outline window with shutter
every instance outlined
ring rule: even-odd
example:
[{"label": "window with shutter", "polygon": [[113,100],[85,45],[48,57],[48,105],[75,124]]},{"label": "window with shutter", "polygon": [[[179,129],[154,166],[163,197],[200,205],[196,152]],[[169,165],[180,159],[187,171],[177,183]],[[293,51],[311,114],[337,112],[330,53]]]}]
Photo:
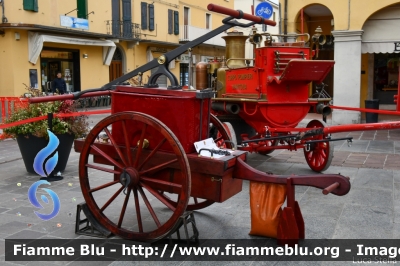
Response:
[{"label": "window with shutter", "polygon": [[148,6],[149,12],[149,29],[150,31],[154,31],[154,6],[153,4],[149,4]]},{"label": "window with shutter", "polygon": [[131,0],[122,0],[122,5],[123,25],[123,36],[127,38],[131,38],[133,37],[132,18],[132,14]]},{"label": "window with shutter", "polygon": [[174,11],[174,33],[175,35],[179,35],[179,13],[178,11]]},{"label": "window with shutter", "polygon": [[38,12],[38,0],[23,0],[23,9],[26,10]]},{"label": "window with shutter", "polygon": [[78,18],[87,19],[87,13],[88,15],[87,8],[87,0],[77,0],[77,16]]},{"label": "window with shutter", "polygon": [[141,27],[143,30],[147,30],[148,26],[147,28],[147,3],[143,2],[141,2]]},{"label": "window with shutter", "polygon": [[168,9],[168,34],[173,34],[173,10]]}]

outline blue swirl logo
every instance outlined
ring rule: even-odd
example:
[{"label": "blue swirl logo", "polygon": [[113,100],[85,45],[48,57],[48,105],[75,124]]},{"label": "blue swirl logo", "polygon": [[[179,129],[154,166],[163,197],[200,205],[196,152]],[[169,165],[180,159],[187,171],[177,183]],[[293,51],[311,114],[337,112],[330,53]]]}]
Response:
[{"label": "blue swirl logo", "polygon": [[[53,191],[49,189],[45,188],[42,188],[42,190],[46,191],[50,196],[53,202],[54,202],[53,211],[49,214],[42,214],[37,211],[33,211],[40,219],[45,220],[49,220],[53,218],[59,213],[60,207],[60,203],[58,195]],[[48,181],[42,180],[40,180],[31,185],[31,186],[28,191],[28,197],[32,205],[40,209],[43,209],[43,207],[39,202],[36,197],[37,189],[40,185],[44,184],[51,185]],[[41,195],[41,198],[44,203],[48,204],[49,202],[48,197],[47,199],[46,195]]]},{"label": "blue swirl logo", "polygon": [[[53,171],[57,164],[58,160],[58,152],[57,152],[45,162],[47,157],[49,157],[57,148],[59,144],[59,140],[58,139],[51,131],[47,130],[49,137],[49,142],[47,146],[40,151],[39,151],[34,160],[34,162],[33,167],[36,173],[43,177],[46,177]],[[44,165],[45,167],[42,166]]]},{"label": "blue swirl logo", "polygon": [[[52,173],[58,162],[58,152],[55,152],[56,150],[59,144],[59,140],[52,132],[48,130],[49,142],[47,146],[40,151],[39,151],[34,160],[33,167],[36,173],[43,177],[47,177],[48,175]],[[49,220],[55,217],[59,213],[60,207],[60,203],[58,195],[53,191],[46,188],[42,188],[42,190],[46,191],[50,196],[54,204],[53,211],[49,214],[44,214],[34,211],[34,212],[40,219],[45,220]],[[37,208],[43,209],[43,206],[41,205],[36,197],[37,190],[40,185],[44,184],[51,185],[48,181],[44,180],[40,180],[31,185],[28,191],[28,197],[31,204]],[[45,195],[41,195],[41,199],[45,204],[49,204],[49,200]],[[48,157],[54,153],[55,153],[52,157]]]}]

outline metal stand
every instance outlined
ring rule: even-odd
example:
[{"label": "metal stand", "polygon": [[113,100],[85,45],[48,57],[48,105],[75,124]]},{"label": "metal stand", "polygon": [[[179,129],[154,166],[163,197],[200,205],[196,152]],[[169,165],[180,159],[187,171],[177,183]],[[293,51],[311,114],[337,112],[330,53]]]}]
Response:
[{"label": "metal stand", "polygon": [[[192,241],[197,243],[198,239],[199,233],[196,226],[194,215],[192,211],[188,211],[183,214],[179,219],[178,223],[172,228],[170,232],[166,237],[167,238],[165,239],[182,241],[180,232],[180,228],[183,226],[184,227],[185,239],[188,244]],[[189,236],[188,228],[188,224],[192,224],[193,235]],[[172,236],[175,232],[177,235],[177,239],[173,239]]]},{"label": "metal stand", "polygon": [[[112,234],[112,233],[98,222],[89,209],[86,203],[81,203],[77,205],[77,210],[76,219],[75,232],[76,234],[92,236],[96,237],[107,238],[113,235]],[[81,219],[80,215],[82,210],[86,217],[85,219]],[[86,225],[82,228],[80,228],[81,223]]]}]

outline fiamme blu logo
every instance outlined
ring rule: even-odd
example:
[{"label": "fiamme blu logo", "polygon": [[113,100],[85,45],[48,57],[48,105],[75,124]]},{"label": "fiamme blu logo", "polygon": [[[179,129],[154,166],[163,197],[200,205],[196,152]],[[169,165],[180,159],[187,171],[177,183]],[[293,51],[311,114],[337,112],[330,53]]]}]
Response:
[{"label": "fiamme blu logo", "polygon": [[[36,173],[43,177],[48,177],[52,172],[56,166],[58,161],[58,152],[55,152],[59,144],[59,140],[52,132],[48,130],[49,142],[47,146],[40,151],[38,153],[35,158],[33,167]],[[60,207],[60,203],[58,195],[50,189],[46,188],[40,188],[44,191],[47,192],[51,199],[53,203],[53,209],[51,213],[47,214],[43,214],[37,211],[33,211],[40,219],[45,220],[49,220],[55,217],[59,213]],[[31,185],[28,191],[28,197],[32,205],[40,209],[44,208],[37,198],[37,191],[40,185],[52,185],[46,180],[39,180]],[[41,195],[40,199],[44,204],[49,204],[49,198],[45,195]],[[54,153],[53,157],[51,155]]]}]

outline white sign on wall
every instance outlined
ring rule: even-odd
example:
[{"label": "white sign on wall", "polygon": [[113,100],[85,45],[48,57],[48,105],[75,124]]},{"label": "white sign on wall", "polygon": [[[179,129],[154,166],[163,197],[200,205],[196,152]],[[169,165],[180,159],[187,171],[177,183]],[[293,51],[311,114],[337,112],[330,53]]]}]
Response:
[{"label": "white sign on wall", "polygon": [[89,26],[88,21],[87,19],[84,19],[66,16],[60,16],[60,25],[64,27],[80,29],[87,30],[89,30]]},{"label": "white sign on wall", "polygon": [[[180,63],[187,64],[189,64],[189,54],[182,54],[180,57]],[[192,55],[192,62],[195,63],[196,63],[195,55]]]}]

